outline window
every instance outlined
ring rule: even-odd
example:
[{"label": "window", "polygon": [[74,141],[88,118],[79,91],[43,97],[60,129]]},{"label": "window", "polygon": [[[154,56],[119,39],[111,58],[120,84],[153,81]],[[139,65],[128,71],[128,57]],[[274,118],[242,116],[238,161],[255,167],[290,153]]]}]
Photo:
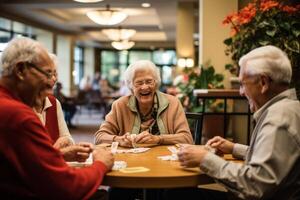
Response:
[{"label": "window", "polygon": [[76,46],[75,45],[74,54],[74,69],[72,73],[74,82],[75,85],[79,85],[81,79],[83,78],[84,74],[84,49],[82,47]]},{"label": "window", "polygon": [[102,78],[106,78],[113,86],[118,86],[123,77],[125,71],[128,66],[132,63],[138,60],[150,60],[156,64],[160,69],[162,81],[162,85],[170,85],[172,82],[172,74],[173,68],[176,64],[176,54],[174,50],[159,50],[155,51],[147,50],[135,50],[123,51],[105,50],[101,50],[101,69],[102,75],[101,73]]},{"label": "window", "polygon": [[4,18],[0,18],[0,43],[5,43],[15,37],[22,36],[30,37],[31,38],[36,39],[36,35],[34,33],[34,29],[31,27],[21,23],[9,20]]}]

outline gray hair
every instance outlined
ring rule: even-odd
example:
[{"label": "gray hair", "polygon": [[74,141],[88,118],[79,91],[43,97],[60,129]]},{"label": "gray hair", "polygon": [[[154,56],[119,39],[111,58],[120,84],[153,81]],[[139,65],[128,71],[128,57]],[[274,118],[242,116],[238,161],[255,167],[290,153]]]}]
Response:
[{"label": "gray hair", "polygon": [[13,70],[18,63],[22,62],[26,62],[36,64],[41,62],[43,58],[40,57],[40,55],[41,51],[45,50],[40,43],[29,38],[23,37],[19,37],[13,39],[8,43],[1,56],[2,75],[11,75]]},{"label": "gray hair", "polygon": [[137,71],[150,71],[154,78],[155,79],[157,88],[160,86],[161,82],[160,73],[158,68],[155,64],[148,60],[140,60],[131,64],[126,70],[124,74],[124,79],[127,86],[131,91],[133,88],[133,80]]},{"label": "gray hair", "polygon": [[242,70],[246,73],[250,75],[255,75],[264,74],[270,77],[274,82],[281,83],[289,84],[291,80],[292,75],[292,71],[291,64],[286,54],[279,48],[274,46],[269,45],[267,46],[260,47],[251,51],[245,55],[239,60],[239,64]]}]

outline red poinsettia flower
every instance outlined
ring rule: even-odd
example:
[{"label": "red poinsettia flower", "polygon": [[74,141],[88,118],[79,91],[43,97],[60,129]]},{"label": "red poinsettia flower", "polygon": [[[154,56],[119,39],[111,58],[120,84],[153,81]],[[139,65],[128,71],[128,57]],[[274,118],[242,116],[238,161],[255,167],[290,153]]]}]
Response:
[{"label": "red poinsettia flower", "polygon": [[264,11],[264,12],[269,10],[270,9],[274,7],[279,7],[279,3],[275,1],[271,1],[273,0],[269,1],[262,1],[260,5],[260,10]]},{"label": "red poinsettia flower", "polygon": [[285,6],[283,6],[282,9],[284,11],[290,13],[296,12],[298,9],[297,7]]},{"label": "red poinsettia flower", "polygon": [[242,25],[248,23],[255,17],[256,13],[256,8],[254,3],[249,3],[248,6],[247,6],[240,11],[239,14],[239,24]]}]

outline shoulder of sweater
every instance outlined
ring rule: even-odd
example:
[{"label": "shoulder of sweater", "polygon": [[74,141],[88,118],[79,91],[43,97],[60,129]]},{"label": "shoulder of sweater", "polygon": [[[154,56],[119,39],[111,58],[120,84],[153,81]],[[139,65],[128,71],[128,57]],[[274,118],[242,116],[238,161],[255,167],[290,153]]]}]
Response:
[{"label": "shoulder of sweater", "polygon": [[180,100],[176,97],[175,96],[160,92],[160,94],[166,98],[169,102],[170,103],[178,103],[179,101]]},{"label": "shoulder of sweater", "polygon": [[129,101],[131,95],[127,95],[129,96],[123,96],[119,98],[112,103],[115,105],[120,105],[124,104],[127,105]]}]

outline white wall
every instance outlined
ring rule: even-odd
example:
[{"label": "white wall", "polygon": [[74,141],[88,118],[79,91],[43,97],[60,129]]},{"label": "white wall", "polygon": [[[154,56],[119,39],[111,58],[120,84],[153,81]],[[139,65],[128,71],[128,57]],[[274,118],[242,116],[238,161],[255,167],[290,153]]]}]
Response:
[{"label": "white wall", "polygon": [[44,46],[45,47],[47,48],[49,52],[53,53],[54,52],[53,49],[53,33],[40,29],[36,29],[37,39],[37,41],[41,42]]},{"label": "white wall", "polygon": [[58,81],[62,83],[63,85],[63,93],[67,95],[70,95],[72,90],[72,81],[73,61],[73,57],[74,47],[72,37],[68,36],[57,35],[57,54],[59,66],[58,67]]},{"label": "white wall", "polygon": [[204,64],[208,62],[214,66],[216,72],[225,74],[225,81],[224,83],[226,88],[230,88],[229,79],[229,73],[225,69],[225,64],[229,63],[231,62],[231,58],[225,55],[225,45],[223,41],[230,36],[230,32],[229,27],[225,27],[222,22],[227,15],[238,10],[238,0],[199,0],[199,63]]}]

